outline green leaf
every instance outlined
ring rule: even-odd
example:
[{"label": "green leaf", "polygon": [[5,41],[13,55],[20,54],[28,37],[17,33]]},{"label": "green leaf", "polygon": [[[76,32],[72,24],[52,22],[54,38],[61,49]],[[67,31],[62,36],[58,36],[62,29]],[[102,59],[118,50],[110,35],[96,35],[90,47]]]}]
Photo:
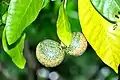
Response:
[{"label": "green leaf", "polygon": [[0,5],[0,17],[2,17],[2,16],[6,11],[8,7],[9,6],[1,2]]},{"label": "green leaf", "polygon": [[49,0],[44,0],[43,7],[41,8],[43,8],[51,1]]},{"label": "green leaf", "polygon": [[62,3],[59,10],[59,14],[57,22],[57,34],[60,40],[67,46],[69,46],[71,44],[72,38],[71,28],[70,25],[66,11],[64,8],[63,3]]},{"label": "green leaf", "polygon": [[115,15],[118,15],[118,12],[120,12],[120,0],[91,0],[91,1],[94,6],[102,15],[108,19],[108,20],[113,21],[114,21],[115,23],[116,19]]},{"label": "green leaf", "polygon": [[2,23],[6,24],[6,20],[8,15],[8,11],[7,13],[6,11],[2,17]]},{"label": "green leaf", "polygon": [[6,31],[6,27],[5,27],[3,32],[2,41],[3,47],[5,51],[12,59],[12,60],[16,65],[18,67],[21,69],[23,69],[25,65],[26,61],[24,57],[23,56],[23,52],[24,45],[25,35],[26,37],[25,33],[21,38],[18,44],[14,47],[10,49],[9,49],[6,39],[6,33],[5,35]]},{"label": "green leaf", "polygon": [[[90,0],[78,0],[78,5],[79,17],[82,29],[83,32],[86,38],[90,44],[96,52],[99,57],[100,57],[102,61],[113,69],[114,69],[115,72],[118,73],[118,67],[120,63],[120,23],[113,24],[108,21],[102,16],[98,13],[91,3]],[[114,0],[109,0],[112,1]],[[103,0],[105,1],[107,0]]]},{"label": "green leaf", "polygon": [[44,0],[11,0],[8,10],[8,15],[6,23],[6,37],[9,45],[10,45],[15,42],[16,42],[17,39],[20,38],[21,35],[25,28],[29,25],[35,20],[38,15],[40,10],[41,10],[43,3]]}]

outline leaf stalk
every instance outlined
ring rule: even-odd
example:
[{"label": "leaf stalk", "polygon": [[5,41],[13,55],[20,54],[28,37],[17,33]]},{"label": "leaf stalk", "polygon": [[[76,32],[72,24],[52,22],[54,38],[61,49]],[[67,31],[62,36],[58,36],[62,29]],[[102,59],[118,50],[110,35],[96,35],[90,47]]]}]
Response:
[{"label": "leaf stalk", "polygon": [[64,7],[66,10],[67,1],[68,0],[64,0]]}]

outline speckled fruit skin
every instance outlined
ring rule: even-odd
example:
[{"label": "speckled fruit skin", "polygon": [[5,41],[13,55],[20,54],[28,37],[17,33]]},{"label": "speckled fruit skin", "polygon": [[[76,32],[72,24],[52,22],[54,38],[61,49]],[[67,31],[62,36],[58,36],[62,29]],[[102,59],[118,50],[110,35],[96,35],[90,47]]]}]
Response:
[{"label": "speckled fruit skin", "polygon": [[65,51],[67,53],[70,55],[79,56],[83,54],[81,53],[84,53],[87,47],[87,41],[83,34],[80,32],[73,32],[72,37],[72,41],[69,47],[66,48]]},{"label": "speckled fruit skin", "polygon": [[45,66],[48,67],[54,67],[58,65],[63,61],[65,54],[60,45],[58,42],[51,40],[47,39],[43,41],[42,41],[37,45],[36,50],[36,56],[39,62]]}]

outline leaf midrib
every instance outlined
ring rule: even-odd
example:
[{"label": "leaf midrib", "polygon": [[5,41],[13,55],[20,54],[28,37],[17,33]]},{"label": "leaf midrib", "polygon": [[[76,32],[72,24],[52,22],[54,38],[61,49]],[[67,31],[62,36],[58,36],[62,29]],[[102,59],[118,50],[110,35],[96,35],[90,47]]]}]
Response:
[{"label": "leaf midrib", "polygon": [[30,6],[33,0],[31,0],[29,4],[24,13],[22,18],[21,18],[20,22],[17,27],[18,29],[20,25],[21,24],[24,17]]}]

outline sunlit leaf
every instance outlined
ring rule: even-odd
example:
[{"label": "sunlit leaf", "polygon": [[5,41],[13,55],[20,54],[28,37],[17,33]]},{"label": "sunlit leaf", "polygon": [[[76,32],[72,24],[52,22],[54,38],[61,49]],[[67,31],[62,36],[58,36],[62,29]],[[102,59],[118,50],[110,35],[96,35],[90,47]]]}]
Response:
[{"label": "sunlit leaf", "polygon": [[11,49],[9,49],[8,44],[7,46],[5,31],[6,33],[6,27],[3,32],[2,40],[3,46],[3,47],[5,51],[12,59],[12,60],[17,66],[18,67],[22,69],[24,68],[26,61],[24,57],[23,56],[23,50],[24,46],[25,34],[22,36],[19,42],[16,46]]},{"label": "sunlit leaf", "polygon": [[8,12],[5,12],[3,16],[2,17],[2,23],[6,24],[6,20],[7,18]]},{"label": "sunlit leaf", "polygon": [[78,4],[79,16],[82,29],[83,32],[88,41],[93,48],[96,52],[99,57],[100,57],[102,61],[112,68],[118,73],[118,67],[120,63],[120,26],[119,28],[120,24],[119,23],[115,24],[113,24],[109,22],[100,15],[95,9],[90,1],[91,0],[78,0]]},{"label": "sunlit leaf", "polygon": [[15,42],[16,42],[17,39],[20,38],[21,35],[25,28],[29,25],[35,20],[38,15],[40,10],[41,10],[43,3],[44,0],[11,0],[8,11],[8,15],[6,23],[6,37],[9,45],[10,45]]},{"label": "sunlit leaf", "polygon": [[116,20],[115,17],[116,19],[115,15],[118,15],[118,13],[120,10],[120,0],[91,0],[92,3],[99,12],[105,17],[111,21],[116,21]]},{"label": "sunlit leaf", "polygon": [[57,33],[60,40],[67,46],[69,46],[71,44],[72,36],[70,24],[68,18],[66,11],[64,8],[63,4],[61,4],[59,11],[59,13],[57,23]]}]

